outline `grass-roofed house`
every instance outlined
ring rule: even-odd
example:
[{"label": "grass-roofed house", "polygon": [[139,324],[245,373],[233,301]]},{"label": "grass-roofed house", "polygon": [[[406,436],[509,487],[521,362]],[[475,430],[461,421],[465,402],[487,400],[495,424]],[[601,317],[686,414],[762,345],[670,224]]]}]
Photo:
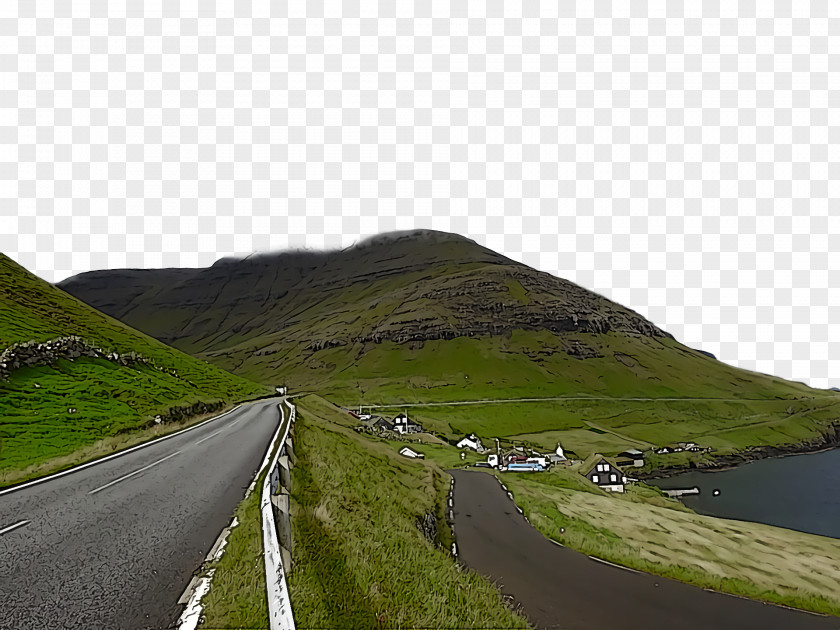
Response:
[{"label": "grass-roofed house", "polygon": [[593,483],[597,485],[601,488],[613,492],[624,492],[627,479],[616,465],[600,454],[595,453],[589,456],[581,465],[579,469],[580,473]]}]

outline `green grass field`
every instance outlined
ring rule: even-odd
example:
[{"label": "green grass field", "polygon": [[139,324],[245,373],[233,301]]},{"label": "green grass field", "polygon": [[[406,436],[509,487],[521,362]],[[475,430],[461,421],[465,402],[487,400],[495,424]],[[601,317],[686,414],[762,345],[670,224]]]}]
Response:
[{"label": "green grass field", "polygon": [[[368,439],[345,426],[344,414],[311,396],[297,401],[299,413],[295,431],[295,451],[299,462],[292,470],[293,567],[289,579],[294,614],[299,628],[349,627],[382,628],[401,627],[450,628],[527,627],[526,621],[505,607],[498,592],[487,581],[469,571],[460,570],[448,552],[451,538],[442,515],[449,479],[434,462],[407,460],[397,454],[398,444]],[[418,525],[427,513],[437,517],[437,537],[429,541]]]},{"label": "green grass field", "polygon": [[644,401],[599,399],[580,400],[518,401],[457,405],[408,406],[396,404],[390,407],[373,407],[370,412],[391,417],[404,410],[426,428],[450,440],[475,432],[487,444],[500,437],[507,443],[524,444],[543,451],[552,451],[558,444],[582,458],[596,452],[613,455],[633,447],[647,452],[655,446],[691,441],[714,449],[712,454],[678,454],[650,456],[648,467],[670,465],[690,458],[696,461],[754,446],[798,443],[814,437],[840,417],[840,402],[834,395],[823,398],[792,400],[775,399],[731,401],[707,400],[648,400]]}]

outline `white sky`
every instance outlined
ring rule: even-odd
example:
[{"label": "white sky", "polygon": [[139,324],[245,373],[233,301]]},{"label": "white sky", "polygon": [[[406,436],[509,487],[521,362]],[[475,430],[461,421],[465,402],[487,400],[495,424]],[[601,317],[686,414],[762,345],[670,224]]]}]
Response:
[{"label": "white sky", "polygon": [[220,256],[297,247],[341,247],[378,232],[419,227],[459,232],[509,256],[591,288],[641,313],[691,346],[701,347],[727,362],[824,387],[840,384],[840,335],[831,324],[840,321],[837,275],[840,258],[840,4],[821,0],[798,3],[715,0],[707,2],[450,2],[399,3],[350,0],[315,3],[245,2],[227,0],[38,2],[16,0],[0,3],[0,249],[49,281],[94,268],[209,265]]}]

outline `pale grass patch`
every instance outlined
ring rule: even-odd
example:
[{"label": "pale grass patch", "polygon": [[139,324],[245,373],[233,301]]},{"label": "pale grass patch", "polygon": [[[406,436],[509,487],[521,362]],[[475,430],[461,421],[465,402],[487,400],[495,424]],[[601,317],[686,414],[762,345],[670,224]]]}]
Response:
[{"label": "pale grass patch", "polygon": [[[598,531],[609,531],[620,540],[603,548],[605,558],[630,565],[639,560],[651,563],[649,567],[635,565],[649,571],[678,575],[684,569],[695,571],[690,580],[708,587],[725,580],[741,581],[757,587],[756,593],[764,591],[778,594],[781,599],[797,598],[800,605],[825,611],[826,606],[840,611],[840,540],[756,523],[724,519],[632,501],[625,497],[613,497],[532,483],[525,484],[515,479],[509,483],[536,526],[550,535],[556,527],[555,518],[545,511],[548,505],[553,506],[559,514],[576,522],[587,523]],[[568,541],[572,546],[586,546],[586,535],[575,531],[574,525],[566,525]],[[826,600],[815,606],[807,606],[809,598]]]}]

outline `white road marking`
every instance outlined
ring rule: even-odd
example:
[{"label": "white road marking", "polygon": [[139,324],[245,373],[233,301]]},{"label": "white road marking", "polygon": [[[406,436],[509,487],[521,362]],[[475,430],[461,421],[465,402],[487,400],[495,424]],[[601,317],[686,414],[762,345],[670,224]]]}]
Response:
[{"label": "white road marking", "polygon": [[215,568],[209,570],[206,576],[199,579],[184,611],[178,621],[178,630],[194,630],[200,622],[202,609],[201,602],[201,598],[209,592],[211,580],[215,572]]},{"label": "white road marking", "polygon": [[621,565],[607,561],[597,557],[593,556],[588,556],[591,560],[607,565],[617,568],[636,573],[643,573],[643,572]]},{"label": "white road marking", "polygon": [[89,492],[88,494],[95,494],[115,484],[125,480],[171,458],[180,453],[180,451],[177,451],[167,456],[129,474],[123,476],[96,489]]},{"label": "white road marking", "polygon": [[24,520],[19,522],[0,530],[0,535],[7,533],[24,526],[31,522],[28,520]]},{"label": "white road marking", "polygon": [[220,430],[196,442],[195,445],[201,444],[201,443],[214,437],[220,433],[221,433],[221,430]]},{"label": "white road marking", "polygon": [[228,415],[241,408],[244,404],[240,404],[232,409],[217,416],[208,419],[198,424],[170,434],[96,460],[91,461],[57,473],[43,477],[21,484],[0,491],[0,496],[10,493],[38,484],[73,473],[127,454],[132,452],[152,445],[162,441],[170,439]]}]

